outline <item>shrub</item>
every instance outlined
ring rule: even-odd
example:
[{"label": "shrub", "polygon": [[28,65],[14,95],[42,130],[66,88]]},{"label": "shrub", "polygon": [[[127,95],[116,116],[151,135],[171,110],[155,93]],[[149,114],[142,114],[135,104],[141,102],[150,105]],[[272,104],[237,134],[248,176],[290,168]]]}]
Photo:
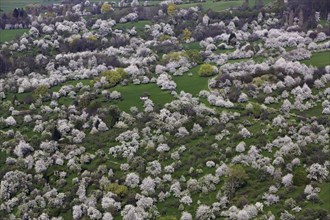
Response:
[{"label": "shrub", "polygon": [[86,110],[87,112],[88,113],[93,115],[96,114],[97,110],[102,106],[102,103],[100,101],[94,100],[92,102],[91,101],[89,105],[88,105]]},{"label": "shrub", "polygon": [[191,36],[191,33],[188,29],[184,29],[182,34],[183,36],[182,37],[184,41],[190,40]]},{"label": "shrub", "polygon": [[128,188],[126,186],[118,184],[119,183],[112,183],[108,184],[105,188],[105,191],[109,191],[114,193],[121,197],[124,197],[128,192]]},{"label": "shrub", "polygon": [[216,70],[215,67],[210,64],[202,64],[198,72],[199,75],[203,77],[212,76],[216,74]]},{"label": "shrub", "polygon": [[111,5],[107,2],[103,3],[103,5],[101,7],[101,12],[103,13],[107,13],[111,11],[112,9]]},{"label": "shrub", "polygon": [[126,77],[127,73],[125,72],[123,68],[118,68],[114,70],[103,71],[101,75],[105,77],[109,83],[110,84],[106,84],[105,87],[110,87],[114,86]]},{"label": "shrub", "polygon": [[298,217],[297,219],[305,220],[312,219],[328,219],[327,211],[323,209],[319,209],[305,208],[307,209],[301,211],[297,217]]},{"label": "shrub", "polygon": [[202,63],[202,57],[198,50],[187,50],[189,51],[185,51],[187,52],[185,53],[187,57],[190,61],[198,64]]},{"label": "shrub", "polygon": [[294,174],[293,179],[293,184],[297,186],[301,186],[306,185],[308,181],[307,178],[307,173],[302,169],[297,170]]},{"label": "shrub", "polygon": [[244,185],[245,185],[247,181],[249,178],[243,166],[239,165],[235,165],[231,167],[230,167],[228,175],[228,181],[233,183],[237,188],[239,188]]},{"label": "shrub", "polygon": [[176,5],[173,3],[169,3],[167,9],[167,11],[168,15],[173,16],[175,13],[176,9]]},{"label": "shrub", "polygon": [[46,85],[41,85],[37,87],[33,92],[33,97],[38,98],[44,98],[48,92],[48,86]]}]

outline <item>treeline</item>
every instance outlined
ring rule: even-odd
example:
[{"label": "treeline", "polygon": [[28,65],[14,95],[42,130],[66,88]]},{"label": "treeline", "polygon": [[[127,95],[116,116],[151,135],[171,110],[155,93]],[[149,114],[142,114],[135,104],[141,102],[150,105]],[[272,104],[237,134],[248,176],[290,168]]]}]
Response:
[{"label": "treeline", "polygon": [[328,13],[330,13],[330,1],[328,0],[289,0],[287,5],[287,9],[290,10],[294,10],[295,13],[299,13],[300,10],[303,10],[304,16],[304,18],[307,18],[315,15],[315,12],[320,12],[321,19],[327,19]]},{"label": "treeline", "polygon": [[22,8],[15,8],[12,12],[6,13],[8,14],[4,13],[0,18],[0,29],[9,29],[26,28],[30,23],[30,19],[28,19],[28,16],[26,11]]},{"label": "treeline", "polygon": [[[295,17],[299,19],[298,25],[302,28],[307,29],[314,28],[317,26],[318,22],[316,19],[316,12],[319,12],[320,18],[326,20],[330,11],[330,1],[326,0],[289,0],[287,4],[283,8],[283,16],[286,21],[287,24],[292,25],[293,25]],[[323,30],[327,33],[329,33],[329,30]]]}]

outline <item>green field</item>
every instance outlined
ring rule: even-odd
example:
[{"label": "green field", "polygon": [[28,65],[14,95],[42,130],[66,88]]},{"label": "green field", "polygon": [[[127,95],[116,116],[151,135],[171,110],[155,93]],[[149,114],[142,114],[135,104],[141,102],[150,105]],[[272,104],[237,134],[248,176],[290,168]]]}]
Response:
[{"label": "green field", "polygon": [[162,106],[163,105],[171,101],[172,101],[173,98],[168,91],[163,91],[155,84],[150,83],[148,84],[133,85],[125,86],[117,86],[109,90],[112,92],[113,91],[117,91],[121,93],[123,99],[122,101],[118,101],[116,104],[120,109],[129,113],[130,107],[135,106],[140,110],[142,110],[143,105],[143,101],[140,100],[140,97],[144,95],[146,93],[150,95],[150,99],[154,102],[155,106],[158,105]]},{"label": "green field", "polygon": [[305,60],[301,62],[309,66],[310,65],[312,65],[318,67],[323,67],[327,65],[330,65],[330,51],[327,51],[323,52],[313,53],[311,59]]},{"label": "green field", "polygon": [[[196,3],[185,3],[177,6],[180,8],[187,8],[202,5],[205,11],[206,10],[211,9],[215,11],[221,11],[229,8],[241,6],[243,2],[243,0],[223,1],[218,1],[214,2],[211,0],[207,0],[206,2]],[[13,10],[15,8],[23,8],[28,5],[31,4],[39,4],[46,5],[54,3],[59,3],[62,1],[60,0],[1,0],[0,9],[5,12],[9,12]],[[160,1],[149,1],[149,5],[158,5]],[[263,0],[264,4],[268,4],[273,0]],[[249,4],[250,8],[254,6],[254,1],[250,1]],[[100,2],[97,0],[92,0],[89,2]]]},{"label": "green field", "polygon": [[[210,9],[214,11],[222,11],[227,9],[241,6],[243,4],[243,0],[224,1],[218,1],[208,0],[205,2],[195,3],[191,3],[178,5],[179,8],[185,8],[194,7],[200,5],[202,6],[204,10],[208,10]],[[253,1],[249,1],[249,6],[252,7],[254,6],[255,2]],[[264,4],[267,4],[271,2],[273,0],[263,0]]]},{"label": "green field", "polygon": [[55,3],[59,3],[62,1],[58,0],[1,0],[1,3],[0,8],[5,12],[9,12],[13,10],[15,8],[23,8],[28,5],[31,4],[41,4],[45,5]]},{"label": "green field", "polygon": [[144,32],[145,25],[150,25],[153,23],[149,20],[141,20],[139,21],[123,23],[118,23],[112,28],[114,29],[118,29],[123,30],[132,29],[134,27],[138,34],[140,34]]},{"label": "green field", "polygon": [[[15,8],[23,8],[30,4],[36,4],[47,5],[55,3],[61,3],[61,0],[0,0],[0,9],[5,12],[10,12]],[[90,2],[100,2],[97,0],[90,0]]]},{"label": "green field", "polygon": [[242,5],[242,1],[241,0],[237,1],[216,2],[211,1],[213,0],[207,0],[209,1],[198,3],[191,3],[178,5],[179,8],[187,8],[194,7],[200,5],[202,6],[204,10],[205,10],[211,9],[215,11],[220,11],[225,10],[229,8],[238,7]]},{"label": "green field", "polygon": [[27,32],[28,32],[29,29],[14,29],[10,30],[0,30],[0,43],[3,43],[7,41],[7,42],[13,40],[17,37],[18,37]]},{"label": "green field", "polygon": [[[200,77],[198,74],[199,66],[193,68],[182,76],[174,76],[173,79],[176,83],[177,85],[177,89],[175,90],[179,93],[181,91],[187,92],[192,94],[194,96],[198,96],[199,92],[202,90],[207,90],[208,88],[208,77]],[[189,76],[188,73],[192,73],[192,76]]]}]

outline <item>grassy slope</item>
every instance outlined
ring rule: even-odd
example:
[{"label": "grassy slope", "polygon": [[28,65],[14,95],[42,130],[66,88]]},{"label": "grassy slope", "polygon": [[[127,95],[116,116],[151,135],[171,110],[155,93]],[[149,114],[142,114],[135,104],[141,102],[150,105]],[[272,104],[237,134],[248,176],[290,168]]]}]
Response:
[{"label": "grassy slope", "polygon": [[217,2],[214,2],[210,0],[207,0],[209,1],[199,3],[195,3],[183,4],[177,6],[180,8],[187,8],[196,6],[201,5],[202,5],[204,10],[206,10],[211,9],[215,11],[219,11],[227,9],[232,7],[236,7],[241,6],[243,1],[242,0],[236,1]]},{"label": "grassy slope", "polygon": [[[218,1],[214,2],[213,0],[207,0],[206,2],[196,3],[191,3],[178,5],[179,8],[186,8],[202,5],[204,10],[208,10],[211,9],[215,11],[220,11],[225,10],[229,8],[238,7],[242,5],[243,4],[243,0],[225,1]],[[273,0],[263,0],[264,4],[267,4],[271,2]],[[253,7],[255,3],[253,2],[255,1],[250,1],[249,4],[250,7]]]},{"label": "grassy slope", "polygon": [[137,29],[143,29],[145,25],[150,25],[152,22],[148,20],[140,20],[142,21],[132,22],[122,23],[118,23],[113,27],[116,29],[130,29],[134,27]]},{"label": "grassy slope", "polygon": [[311,59],[302,61],[302,63],[305,63],[307,65],[313,65],[319,67],[323,67],[327,65],[330,65],[330,51],[324,51],[326,52],[313,53]]},{"label": "grassy slope", "polygon": [[15,8],[23,8],[28,5],[31,4],[41,4],[45,5],[55,3],[59,3],[62,1],[58,0],[1,0],[1,9],[5,12],[9,12],[13,10]]},{"label": "grassy slope", "polygon": [[177,86],[177,92],[183,91],[188,92],[195,96],[197,96],[201,90],[207,90],[208,88],[207,83],[208,85],[208,77],[200,77],[198,74],[199,66],[193,68],[187,73],[191,73],[194,75],[190,76],[186,73],[182,76],[174,76],[173,79],[176,82]]},{"label": "grassy slope", "polygon": [[[242,5],[243,0],[225,1],[214,2],[211,0],[207,0],[206,2],[200,3],[191,3],[179,5],[178,7],[183,8],[187,8],[201,4],[205,10],[211,9],[217,11],[219,11],[227,9],[231,7],[237,7],[241,5]],[[9,12],[13,10],[15,8],[23,8],[27,5],[32,4],[41,4],[46,5],[54,3],[59,3],[62,1],[58,0],[1,0],[1,3],[0,8],[5,12]],[[149,1],[149,4],[154,5],[158,4],[161,1]],[[265,5],[273,0],[263,0]],[[254,1],[250,1],[249,6],[250,4],[250,7],[254,5]],[[91,0],[91,2],[100,2],[97,0]]]},{"label": "grassy slope", "polygon": [[156,84],[140,84],[140,85],[118,86],[114,88],[110,89],[110,91],[115,91],[115,90],[121,93],[123,100],[118,102],[117,104],[120,109],[124,111],[129,112],[130,107],[134,106],[139,107],[137,108],[142,111],[143,103],[140,99],[140,98],[145,92],[149,94],[150,95],[150,99],[154,102],[155,105],[163,105],[168,102],[170,102],[173,98],[170,94],[170,93],[166,91],[162,91]]},{"label": "grassy slope", "polygon": [[[142,102],[139,98],[144,92],[148,92],[155,104],[164,104],[172,99],[171,95],[168,92],[160,90],[155,84],[151,84],[133,85],[131,84],[127,86],[119,86],[111,89],[111,91],[117,90],[122,93],[123,101],[120,101],[116,104],[123,110],[128,111],[131,106],[137,106],[141,111],[142,107]],[[198,76],[197,72],[200,67],[196,67],[188,71],[194,74],[191,76],[186,75],[173,77],[174,80],[177,84],[177,90],[178,92],[182,90],[189,92],[196,96],[201,89],[207,89],[207,82],[208,78],[202,78]],[[240,196],[245,196],[253,201],[264,192],[268,189],[264,188],[269,185],[259,180],[256,173],[249,172],[249,180],[247,186],[238,191],[234,201],[236,202]],[[173,197],[165,202],[158,204],[158,208],[162,211],[169,214],[175,215],[179,218],[180,214],[177,209],[178,199]],[[318,66],[323,66],[330,63],[330,52],[324,52],[320,53],[315,53],[311,59],[303,62]],[[195,142],[192,141],[187,144],[189,150],[182,157],[183,162],[189,161],[189,156],[194,154],[197,155],[202,150],[196,144],[208,141],[202,139]],[[329,183],[324,183],[320,185],[321,189],[320,198],[323,203],[322,203],[321,207],[330,210],[329,204],[330,200],[329,194],[330,187]],[[215,192],[212,192],[205,196],[192,195],[194,202],[190,208],[186,208],[190,211],[196,210],[197,206],[196,200],[201,200],[202,203],[208,204],[215,200]],[[261,129],[262,125],[258,120],[249,128],[254,134]],[[279,212],[283,206],[282,202],[281,204],[272,206],[269,208],[265,208],[265,212],[271,210],[275,213]],[[303,188],[300,188],[292,194],[288,193],[288,197],[295,197],[297,192],[302,192]],[[180,173],[187,175],[187,169],[180,168],[176,174],[182,174]],[[204,161],[194,161],[194,164],[205,164],[208,158],[202,158]],[[307,207],[320,207],[318,204],[308,203]],[[65,219],[70,219],[71,215],[70,211],[64,215]],[[90,169],[95,168],[95,164],[94,162],[87,168]],[[53,91],[57,91],[61,86],[57,86],[52,88]],[[125,28],[132,24],[118,24]],[[203,173],[213,173],[214,170],[211,172],[205,168]],[[71,81],[64,84],[74,84],[79,81]],[[258,138],[253,138],[249,141],[258,142]],[[71,182],[73,176],[68,176],[68,182]],[[315,116],[320,114],[313,112],[310,116]],[[223,183],[223,180],[217,187],[217,191]],[[229,62],[238,62],[243,60],[233,60]],[[194,46],[197,50],[198,45],[194,44],[190,46]],[[83,84],[88,84],[87,79]],[[25,94],[20,94],[18,98],[19,98]],[[67,189],[72,188],[69,184]],[[225,142],[220,145],[225,146]],[[1,155],[0,157],[0,163],[2,160]]]},{"label": "grassy slope", "polygon": [[28,29],[14,29],[12,30],[1,30],[0,33],[0,43],[3,43],[7,41],[8,42],[15,39],[18,36],[20,36],[25,33],[28,32]]},{"label": "grassy slope", "polygon": [[145,25],[150,25],[153,23],[149,20],[139,20],[141,21],[132,22],[122,23],[118,23],[112,28],[114,29],[118,29],[123,30],[132,29],[134,27],[139,35],[143,33],[145,29]]},{"label": "grassy slope", "polygon": [[[49,5],[55,3],[61,3],[61,0],[1,0],[0,3],[0,9],[1,9],[5,12],[9,12],[13,11],[14,8],[23,8],[30,4],[36,4]],[[99,0],[90,0],[90,2],[99,2]]]}]

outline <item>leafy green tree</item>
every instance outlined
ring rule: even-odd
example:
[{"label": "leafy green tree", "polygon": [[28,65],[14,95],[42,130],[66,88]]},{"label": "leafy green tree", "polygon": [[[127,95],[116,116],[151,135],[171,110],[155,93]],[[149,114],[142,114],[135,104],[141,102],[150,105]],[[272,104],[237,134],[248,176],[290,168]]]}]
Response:
[{"label": "leafy green tree", "polygon": [[215,75],[216,73],[214,66],[210,65],[212,64],[205,63],[207,64],[202,64],[198,72],[200,76],[204,77],[211,76]]},{"label": "leafy green tree", "polygon": [[41,85],[37,87],[33,92],[33,97],[37,99],[38,98],[44,98],[47,94],[49,90],[48,86],[46,85]]},{"label": "leafy green tree", "polygon": [[295,172],[294,173],[293,180],[293,184],[297,186],[302,186],[307,184],[308,183],[307,174],[305,170],[301,169],[300,169]]},{"label": "leafy green tree", "polygon": [[228,181],[232,182],[237,188],[238,188],[246,184],[246,183],[249,178],[243,166],[239,165],[233,165],[235,166],[231,166],[228,173]]},{"label": "leafy green tree", "polygon": [[246,184],[249,177],[246,172],[242,165],[234,165],[230,167],[227,174],[228,176],[228,178],[225,183],[223,187],[224,192],[228,198],[232,198],[235,193],[238,189],[242,187]]},{"label": "leafy green tree", "polygon": [[121,197],[124,197],[128,192],[128,188],[126,186],[118,184],[119,183],[111,183],[109,184],[105,187],[105,191],[112,192],[116,194]]},{"label": "leafy green tree", "polygon": [[112,128],[119,120],[121,112],[117,105],[112,105],[110,106],[109,107],[109,113],[110,117],[107,117],[106,120],[107,123],[105,124],[109,124],[110,128]]},{"label": "leafy green tree", "polygon": [[198,64],[202,63],[202,57],[198,50],[187,50],[185,53],[187,57],[190,61]]},{"label": "leafy green tree", "polygon": [[186,28],[185,30],[184,28],[182,35],[182,39],[185,41],[189,40],[191,37],[191,32]]},{"label": "leafy green tree", "polygon": [[305,209],[304,209],[298,214],[297,219],[304,220],[316,219],[325,220],[329,219],[328,211],[324,209],[311,208],[307,208]]},{"label": "leafy green tree", "polygon": [[102,6],[101,7],[101,12],[103,13],[107,13],[111,11],[112,10],[112,6],[107,2],[104,2]]},{"label": "leafy green tree", "polygon": [[168,15],[173,16],[174,16],[176,9],[176,5],[173,3],[169,3],[167,9],[167,11]]},{"label": "leafy green tree", "polygon": [[127,73],[123,68],[118,68],[114,70],[109,70],[102,72],[101,76],[104,76],[107,80],[110,83],[107,85],[104,86],[106,87],[111,87],[116,85],[117,84],[126,77]]}]

